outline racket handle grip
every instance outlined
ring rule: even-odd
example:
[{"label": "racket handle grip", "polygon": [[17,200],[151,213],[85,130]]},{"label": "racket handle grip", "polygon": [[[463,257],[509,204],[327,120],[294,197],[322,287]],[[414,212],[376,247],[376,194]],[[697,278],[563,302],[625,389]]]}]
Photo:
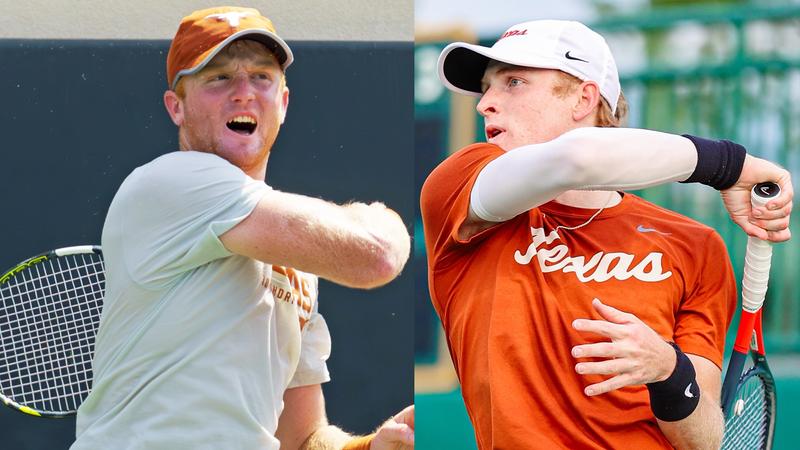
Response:
[{"label": "racket handle grip", "polygon": [[748,240],[742,282],[742,305],[743,309],[749,312],[755,313],[762,307],[766,294],[770,268],[771,264],[772,246],[767,242],[754,237],[749,237]]},{"label": "racket handle grip", "polygon": [[[772,247],[769,242],[749,236],[746,251],[742,285],[742,305],[744,310],[755,313],[762,308],[767,289],[772,253]],[[756,184],[751,191],[751,203],[753,207],[762,207],[770,200],[780,195],[780,189],[777,184],[769,182]]]}]

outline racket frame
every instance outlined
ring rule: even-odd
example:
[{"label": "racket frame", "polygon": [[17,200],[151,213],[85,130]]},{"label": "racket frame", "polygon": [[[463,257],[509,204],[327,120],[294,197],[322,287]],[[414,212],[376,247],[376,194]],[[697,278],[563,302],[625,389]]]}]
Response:
[{"label": "racket frame", "polygon": [[[0,290],[10,280],[23,271],[36,265],[55,258],[69,255],[88,254],[92,254],[102,256],[102,250],[100,246],[94,245],[81,245],[77,246],[64,247],[45,252],[26,259],[5,272],[0,277]],[[77,411],[42,411],[23,405],[9,397],[0,390],[0,400],[4,404],[12,409],[31,416],[53,418],[64,418],[74,415]]]},{"label": "racket frame", "polygon": [[[728,422],[733,413],[734,403],[740,390],[750,378],[757,376],[763,379],[769,407],[769,420],[766,438],[762,449],[771,449],[773,440],[776,420],[777,404],[774,380],[766,360],[762,324],[762,308],[767,289],[772,252],[771,243],[749,236],[747,247],[742,284],[742,308],[737,334],[722,387],[721,404],[726,424],[726,435]],[[780,195],[780,188],[775,183],[758,183],[751,192],[752,206],[764,206],[770,200]],[[754,365],[745,372],[744,368],[748,352],[751,356]]]},{"label": "racket frame", "polygon": [[[763,380],[768,408],[769,420],[763,447],[758,450],[771,450],[774,438],[777,415],[777,399],[774,379],[766,359],[763,342],[761,309],[753,315],[754,325],[749,353],[753,366],[742,373],[745,361],[747,355],[737,350],[732,353],[731,359],[723,388],[723,402],[723,406],[724,417],[727,424],[733,414],[734,402],[739,396],[740,389],[753,377],[757,377]],[[738,338],[746,334],[740,329]],[[735,357],[738,361],[734,362]]]}]

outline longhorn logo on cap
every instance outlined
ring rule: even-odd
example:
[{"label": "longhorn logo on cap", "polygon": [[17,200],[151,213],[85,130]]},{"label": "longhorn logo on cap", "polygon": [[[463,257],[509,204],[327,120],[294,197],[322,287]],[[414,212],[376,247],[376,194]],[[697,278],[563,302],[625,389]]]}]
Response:
[{"label": "longhorn logo on cap", "polygon": [[212,14],[207,16],[206,15],[205,19],[216,19],[222,21],[226,21],[233,27],[238,27],[241,19],[247,16],[255,15],[251,12],[229,12],[225,13]]}]

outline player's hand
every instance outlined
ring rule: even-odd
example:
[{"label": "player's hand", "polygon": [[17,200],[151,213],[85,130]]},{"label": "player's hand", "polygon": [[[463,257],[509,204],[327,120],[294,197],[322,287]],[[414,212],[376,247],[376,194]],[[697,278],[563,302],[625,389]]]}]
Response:
[{"label": "player's hand", "polygon": [[578,359],[594,358],[594,361],[579,361],[575,367],[576,372],[582,375],[611,375],[612,377],[601,382],[587,386],[584,391],[587,396],[603,394],[626,386],[644,384],[664,380],[670,376],[676,365],[676,354],[673,348],[667,343],[653,330],[634,315],[603,304],[599,299],[594,299],[592,305],[605,320],[575,319],[572,327],[581,332],[588,332],[607,337],[610,341],[579,345],[572,348],[572,356]]},{"label": "player's hand", "polygon": [[[744,164],[740,177],[736,184],[730,188],[721,192],[723,202],[730,215],[731,219],[749,235],[774,242],[787,241],[791,236],[789,225],[790,215],[792,208],[793,189],[789,172],[782,168],[766,160],[747,155]],[[752,208],[750,191],[756,183],[771,181],[777,183],[781,189],[781,194],[767,203],[764,207]]]},{"label": "player's hand", "polygon": [[376,432],[376,434],[370,446],[370,450],[405,450],[414,448],[414,405],[410,405],[384,423]]}]

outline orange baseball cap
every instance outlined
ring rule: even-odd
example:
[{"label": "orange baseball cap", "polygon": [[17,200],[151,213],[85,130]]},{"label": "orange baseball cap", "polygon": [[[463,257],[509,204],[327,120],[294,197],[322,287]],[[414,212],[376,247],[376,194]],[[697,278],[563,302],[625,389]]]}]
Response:
[{"label": "orange baseball cap", "polygon": [[194,12],[183,18],[176,34],[172,41],[167,58],[167,79],[170,89],[174,90],[180,77],[193,74],[199,71],[217,54],[231,42],[245,37],[265,44],[275,55],[283,71],[293,62],[293,54],[285,41],[278,36],[272,22],[255,9],[238,7],[215,7]]}]

